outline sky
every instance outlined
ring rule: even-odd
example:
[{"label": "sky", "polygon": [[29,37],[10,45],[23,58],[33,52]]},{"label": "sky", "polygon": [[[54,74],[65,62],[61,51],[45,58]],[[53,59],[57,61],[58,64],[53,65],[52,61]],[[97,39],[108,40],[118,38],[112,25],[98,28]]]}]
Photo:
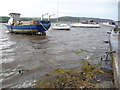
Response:
[{"label": "sky", "polygon": [[7,14],[12,13],[21,13],[21,17],[41,17],[42,15],[43,14],[48,13],[52,15],[53,14],[55,14],[56,15],[52,17],[54,18],[56,17],[67,16],[84,17],[89,17],[102,18],[109,19],[118,20],[118,4],[119,0],[1,0],[0,5],[0,16],[10,16]]}]

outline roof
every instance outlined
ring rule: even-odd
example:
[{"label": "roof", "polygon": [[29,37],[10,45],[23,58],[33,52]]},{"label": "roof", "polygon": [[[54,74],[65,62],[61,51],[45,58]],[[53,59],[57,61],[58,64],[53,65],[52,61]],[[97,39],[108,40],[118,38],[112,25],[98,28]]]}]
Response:
[{"label": "roof", "polygon": [[22,15],[19,13],[11,13],[8,15]]}]

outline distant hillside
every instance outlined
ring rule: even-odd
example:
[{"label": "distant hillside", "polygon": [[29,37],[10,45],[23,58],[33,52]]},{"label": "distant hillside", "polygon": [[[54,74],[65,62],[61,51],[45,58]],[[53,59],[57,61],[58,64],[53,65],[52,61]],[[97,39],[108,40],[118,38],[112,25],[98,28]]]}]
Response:
[{"label": "distant hillside", "polygon": [[66,17],[61,17],[60,16],[59,21],[66,21],[73,22],[77,22],[85,20],[94,20],[96,22],[107,22],[112,21],[114,20],[106,19],[94,18],[82,17],[76,17],[64,16]]},{"label": "distant hillside", "polygon": [[1,23],[6,23],[8,21],[9,17],[4,16],[0,16],[0,23],[3,22]]},{"label": "distant hillside", "polygon": [[[65,16],[63,17],[59,17],[58,21],[59,20],[61,22],[77,22],[85,20],[94,20],[96,22],[107,22],[112,21],[114,20],[106,19],[95,18],[81,17],[73,17],[69,16]],[[23,21],[36,20],[41,20],[41,18],[37,17],[39,18],[35,17],[22,17],[21,20]],[[9,17],[4,16],[0,16],[0,22],[5,23],[9,20]],[[50,20],[52,21],[50,22],[56,22],[57,19],[55,18]]]}]

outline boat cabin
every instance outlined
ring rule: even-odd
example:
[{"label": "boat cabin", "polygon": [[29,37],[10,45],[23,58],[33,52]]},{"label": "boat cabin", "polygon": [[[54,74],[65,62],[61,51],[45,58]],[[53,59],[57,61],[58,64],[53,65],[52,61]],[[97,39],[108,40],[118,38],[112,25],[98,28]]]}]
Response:
[{"label": "boat cabin", "polygon": [[20,15],[22,14],[18,13],[10,13],[9,16],[10,14],[10,19],[8,20],[8,24],[11,25],[13,25],[19,22],[20,20]]}]

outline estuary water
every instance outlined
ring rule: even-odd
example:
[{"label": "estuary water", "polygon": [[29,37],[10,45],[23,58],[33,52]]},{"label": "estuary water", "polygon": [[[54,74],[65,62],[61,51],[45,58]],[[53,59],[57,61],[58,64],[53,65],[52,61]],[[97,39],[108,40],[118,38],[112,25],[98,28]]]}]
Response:
[{"label": "estuary water", "polygon": [[[71,28],[71,30],[70,31],[52,30],[52,28],[50,28],[47,32],[47,36],[34,35],[20,34],[9,33],[7,29],[4,24],[0,24],[0,73],[0,77],[1,87],[28,87],[34,85],[34,84],[41,76],[50,71],[56,68],[75,68],[76,71],[80,71],[81,65],[81,59],[86,58],[94,58],[93,64],[94,63],[99,63],[101,59],[99,58],[102,56],[109,50],[109,44],[104,43],[103,41],[109,40],[109,36],[106,31],[110,31],[112,29],[111,27],[101,26],[101,28]],[[75,53],[81,50],[85,50],[89,52],[85,52],[82,54],[77,54]],[[108,63],[107,65],[103,64],[103,66],[107,68],[111,68],[111,67]],[[96,53],[91,53],[91,52],[95,52]]]}]

